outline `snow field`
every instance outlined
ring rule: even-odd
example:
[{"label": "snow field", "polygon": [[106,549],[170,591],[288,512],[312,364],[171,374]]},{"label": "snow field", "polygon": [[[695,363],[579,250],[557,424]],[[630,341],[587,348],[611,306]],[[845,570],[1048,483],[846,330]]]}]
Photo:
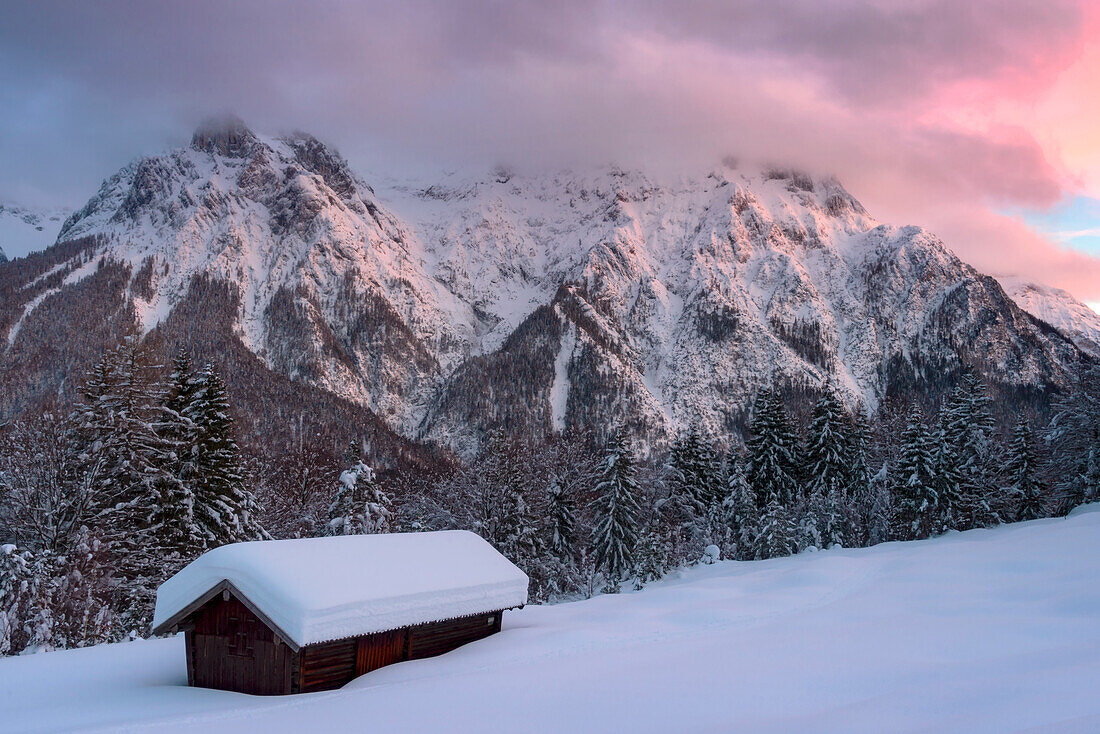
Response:
[{"label": "snow field", "polygon": [[1070,516],[857,550],[835,550],[753,563],[724,562],[687,570],[641,591],[507,613],[502,633],[434,659],[394,665],[364,676],[338,691],[289,697],[263,698],[186,687],[181,637],[0,660],[0,730],[16,732],[88,730],[318,731],[693,732],[1094,732],[1100,730],[1100,506],[1092,505]]}]

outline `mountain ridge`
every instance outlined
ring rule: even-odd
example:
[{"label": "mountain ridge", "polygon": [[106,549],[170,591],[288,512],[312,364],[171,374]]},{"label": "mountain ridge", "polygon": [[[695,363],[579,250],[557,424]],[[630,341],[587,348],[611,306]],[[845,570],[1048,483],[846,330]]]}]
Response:
[{"label": "mountain ridge", "polygon": [[1069,338],[1019,309],[997,282],[965,264],[926,229],[877,223],[835,178],[816,179],[791,169],[721,166],[702,176],[664,180],[611,166],[591,172],[527,176],[499,168],[482,177],[453,177],[429,186],[369,185],[333,150],[304,132],[274,138],[256,134],[234,118],[198,128],[189,147],[136,161],[105,180],[96,195],[65,222],[57,242],[95,240],[82,261],[64,260],[65,280],[32,295],[28,285],[10,307],[6,361],[19,352],[20,326],[34,311],[111,260],[131,272],[117,298],[133,309],[136,326],[148,334],[165,321],[200,275],[230,284],[238,306],[227,318],[235,338],[271,370],[367,407],[403,437],[431,440],[468,453],[490,429],[534,432],[623,424],[648,448],[693,421],[720,438],[732,435],[756,389],[773,381],[798,390],[837,389],[851,405],[873,407],[898,390],[941,391],[962,370],[976,370],[1007,390],[1043,393],[1068,387],[1084,354]]}]

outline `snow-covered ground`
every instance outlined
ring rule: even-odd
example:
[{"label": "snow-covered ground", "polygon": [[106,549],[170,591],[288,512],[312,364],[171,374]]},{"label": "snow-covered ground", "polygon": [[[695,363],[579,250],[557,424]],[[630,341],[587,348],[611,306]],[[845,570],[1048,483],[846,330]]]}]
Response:
[{"label": "snow-covered ground", "polygon": [[1100,723],[1100,504],[1060,518],[861,550],[838,550],[755,563],[726,562],[690,570],[642,591],[506,614],[502,633],[435,659],[400,664],[366,675],[339,691],[288,697],[262,698],[186,687],[182,639],[165,639],[0,660],[0,730],[16,732],[106,729],[277,732],[288,731],[839,732],[1097,732]]}]

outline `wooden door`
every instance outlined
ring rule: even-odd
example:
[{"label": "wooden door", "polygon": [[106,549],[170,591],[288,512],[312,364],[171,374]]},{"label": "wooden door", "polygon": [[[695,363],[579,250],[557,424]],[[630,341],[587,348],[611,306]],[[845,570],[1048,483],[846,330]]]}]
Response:
[{"label": "wooden door", "polygon": [[387,632],[377,633],[359,639],[356,658],[356,676],[361,675],[384,666],[404,660],[406,652],[408,629],[401,629]]}]

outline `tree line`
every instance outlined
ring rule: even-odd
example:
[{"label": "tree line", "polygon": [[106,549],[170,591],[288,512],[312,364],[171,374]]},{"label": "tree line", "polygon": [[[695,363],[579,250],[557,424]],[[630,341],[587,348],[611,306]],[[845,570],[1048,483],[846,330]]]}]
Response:
[{"label": "tree line", "polygon": [[688,425],[663,456],[643,460],[621,433],[600,450],[581,436],[557,436],[542,442],[515,441],[497,433],[473,462],[455,473],[404,491],[397,515],[399,524],[410,529],[470,528],[482,534],[532,577],[532,598],[545,601],[642,586],[681,566],[720,559],[759,560],[837,546],[858,547],[1063,514],[1079,504],[1100,499],[1100,368],[1089,371],[1081,391],[1055,402],[1051,423],[1038,431],[1022,418],[1006,436],[997,430],[986,385],[966,374],[934,415],[926,417],[918,405],[894,401],[872,416],[847,409],[835,393],[825,392],[813,406],[804,425],[797,425],[778,390],[762,389],[754,402],[744,441],[723,447]]},{"label": "tree line", "polygon": [[602,445],[589,433],[569,432],[534,438],[491,433],[470,462],[446,461],[431,470],[375,472],[371,467],[388,463],[349,425],[343,447],[300,430],[288,446],[239,446],[223,379],[211,365],[195,366],[181,353],[168,366],[137,338],[107,352],[85,378],[79,402],[70,410],[46,409],[2,427],[0,467],[0,654],[86,645],[148,634],[157,585],[204,551],[226,543],[256,539],[461,528],[477,532],[530,575],[533,601],[559,601],[643,586],[679,567],[723,559],[766,559],[818,548],[865,546],[1066,513],[1077,504],[1100,499],[1100,367],[1086,372],[1079,390],[1054,402],[1051,420],[1036,428],[1022,418],[1008,433],[997,428],[985,384],[966,374],[936,412],[926,416],[913,402],[889,401],[874,414],[848,409],[835,393],[826,391],[799,422],[776,388],[757,394],[743,439],[724,446],[689,424],[663,453],[640,453],[621,430]]}]

